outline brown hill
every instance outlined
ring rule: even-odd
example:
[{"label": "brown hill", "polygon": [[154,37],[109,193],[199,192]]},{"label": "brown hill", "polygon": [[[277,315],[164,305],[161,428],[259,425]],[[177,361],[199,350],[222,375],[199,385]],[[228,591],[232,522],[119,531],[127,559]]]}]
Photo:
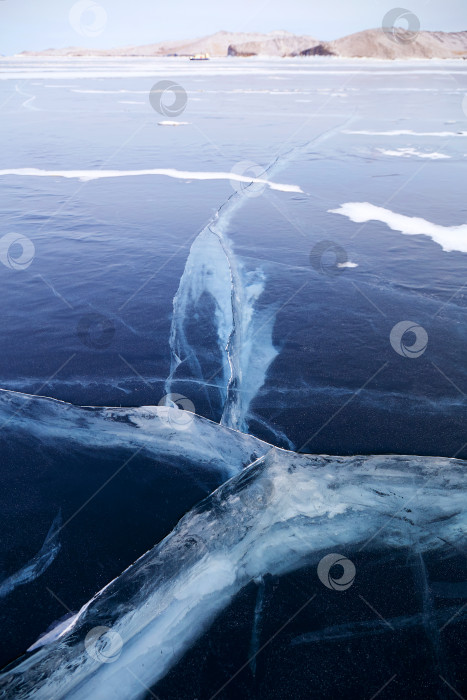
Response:
[{"label": "brown hill", "polygon": [[142,46],[130,46],[113,49],[95,49],[72,47],[61,49],[48,49],[44,51],[25,51],[20,55],[33,56],[100,56],[107,57],[116,56],[120,57],[131,56],[188,56],[200,53],[207,53],[215,57],[224,57],[228,55],[228,49],[231,44],[258,43],[265,41],[283,40],[294,35],[284,31],[272,32],[268,34],[252,33],[236,33],[220,31],[212,35],[196,39],[186,40],[168,41]]},{"label": "brown hill", "polygon": [[382,29],[373,29],[360,32],[329,42],[320,42],[310,37],[302,37],[294,36],[281,40],[250,41],[244,44],[237,44],[229,46],[229,54],[237,56],[269,55],[276,56],[290,56],[331,55],[343,57],[359,57],[383,59],[444,58],[452,58],[467,57],[467,31],[454,33],[424,31],[417,33],[400,30],[396,38],[388,36]]},{"label": "brown hill", "polygon": [[305,56],[305,51],[319,44],[319,41],[309,36],[302,36],[290,35],[271,38],[264,38],[260,40],[231,44],[228,49],[228,54],[235,56],[254,56],[252,55],[277,56],[282,57],[301,54]]},{"label": "brown hill", "polygon": [[422,31],[416,34],[401,30],[397,40],[389,36],[381,29],[372,29],[356,33],[333,41],[321,42],[309,36],[298,36],[284,31],[272,32],[268,34],[219,32],[199,39],[162,42],[143,46],[130,46],[122,48],[104,50],[81,48],[52,49],[38,52],[22,52],[27,56],[88,56],[118,57],[135,56],[147,57],[156,56],[187,56],[199,53],[208,53],[213,57],[238,56],[286,56],[331,55],[350,58],[357,57],[384,59],[441,58],[467,58],[467,31],[446,33]]},{"label": "brown hill", "polygon": [[365,57],[385,59],[430,58],[455,58],[467,56],[467,31],[453,33],[421,31],[417,34],[406,31],[399,31],[399,42],[391,38],[381,29],[373,29],[356,33],[325,44],[334,55],[346,57]]}]

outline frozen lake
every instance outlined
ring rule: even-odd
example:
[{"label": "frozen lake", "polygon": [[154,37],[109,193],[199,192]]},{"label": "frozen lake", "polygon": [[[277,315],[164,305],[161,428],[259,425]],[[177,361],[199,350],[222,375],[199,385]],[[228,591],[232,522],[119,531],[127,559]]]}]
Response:
[{"label": "frozen lake", "polygon": [[[181,59],[50,60],[2,59],[1,117],[7,137],[0,167],[2,231],[27,236],[35,246],[33,262],[19,271],[2,265],[4,302],[1,345],[0,386],[50,396],[80,404],[127,405],[158,404],[170,369],[169,337],[173,302],[191,246],[198,233],[221,211],[221,227],[239,264],[250,276],[262,277],[254,307],[262,316],[262,339],[274,348],[266,364],[253,347],[261,371],[249,411],[250,431],[269,440],[283,432],[297,448],[320,429],[306,449],[312,452],[354,453],[403,452],[452,456],[463,445],[462,418],[466,367],[461,361],[465,340],[465,272],[466,206],[462,182],[467,158],[467,133],[463,104],[467,80],[462,61],[386,62],[328,60],[215,60],[198,64]],[[201,367],[184,372],[185,381],[171,387],[192,400],[198,413],[219,420],[220,406],[201,384],[215,373],[222,358],[211,356],[216,320],[207,318],[190,329],[190,346],[201,359]],[[427,351],[415,360],[396,353],[388,340],[393,326],[405,320],[421,325],[428,335]],[[259,184],[245,194],[231,216],[222,217],[222,206],[247,183],[229,180],[229,173],[257,175],[276,162],[277,173],[266,178],[299,191],[289,192]],[[182,112],[174,117],[155,112],[148,99],[152,87],[164,80],[180,85]],[[101,319],[104,336],[86,345],[81,338]],[[330,241],[330,275],[319,268],[323,241]],[[356,203],[353,222],[345,213],[330,213],[350,202]],[[334,269],[332,255],[337,249],[347,267]],[[161,109],[175,100],[169,90],[163,97]],[[354,396],[325,429],[322,424]],[[176,127],[158,125],[165,121],[186,122]]]},{"label": "frozen lake", "polygon": [[[70,697],[77,668],[78,697],[135,697],[144,692],[124,673],[135,649],[137,675],[162,698],[214,698],[237,667],[246,668],[219,698],[309,697],[310,687],[317,698],[373,696],[398,667],[398,697],[442,697],[441,675],[461,680],[465,613],[457,617],[448,641],[440,634],[465,599],[465,527],[461,497],[466,485],[461,461],[422,457],[465,458],[467,208],[464,183],[467,160],[467,75],[463,61],[385,61],[322,59],[218,59],[194,64],[184,59],[11,59],[0,59],[0,119],[6,136],[0,161],[0,275],[3,292],[0,379],[0,401],[0,434],[2,459],[0,612],[5,627],[1,666],[25,652],[50,625],[63,624],[113,578],[112,587],[79,616],[75,631],[3,681],[14,697],[38,697]],[[115,625],[124,640],[123,664],[101,665],[96,676],[81,644],[88,625]],[[337,548],[356,561],[357,583],[346,598],[320,585],[315,572],[320,556]],[[315,593],[320,604],[276,640],[256,667],[250,655]],[[120,573],[171,532],[181,517],[230,477],[234,479],[189,514],[181,527],[133,569]],[[207,421],[166,407],[168,393]],[[389,620],[389,635],[376,626],[371,604]],[[365,455],[361,458],[309,458],[273,448],[319,455]],[[146,650],[161,655],[161,666],[148,664],[143,671]],[[23,395],[50,396],[73,405]],[[77,406],[123,407],[101,411]]]}]

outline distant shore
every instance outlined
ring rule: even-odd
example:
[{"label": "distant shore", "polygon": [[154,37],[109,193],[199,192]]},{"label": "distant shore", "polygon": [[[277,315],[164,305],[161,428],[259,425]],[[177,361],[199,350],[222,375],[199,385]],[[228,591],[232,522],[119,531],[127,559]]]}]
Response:
[{"label": "distant shore", "polygon": [[321,41],[309,36],[300,36],[281,31],[264,34],[233,33],[222,31],[200,39],[166,42],[141,46],[131,46],[109,49],[94,49],[79,47],[73,47],[40,51],[25,51],[13,57],[101,58],[187,58],[200,54],[209,54],[211,58],[240,57],[276,58],[307,57],[363,58],[393,60],[416,59],[467,59],[467,31],[453,32],[440,32],[397,30],[388,31],[380,28],[366,30],[331,41]]}]

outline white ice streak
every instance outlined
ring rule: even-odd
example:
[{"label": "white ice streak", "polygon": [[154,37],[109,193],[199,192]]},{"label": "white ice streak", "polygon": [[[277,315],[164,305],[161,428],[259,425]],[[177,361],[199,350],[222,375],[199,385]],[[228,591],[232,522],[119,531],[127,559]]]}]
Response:
[{"label": "white ice streak", "polygon": [[[209,294],[215,306],[216,333],[221,366],[213,376],[205,378],[207,384],[216,378],[223,405],[221,424],[246,433],[251,403],[264,383],[269,368],[278,353],[273,343],[273,334],[276,312],[272,307],[261,307],[260,302],[266,283],[265,275],[261,267],[249,271],[235,253],[227,233],[233,215],[250,200],[248,187],[238,189],[218,211],[213,219],[201,232],[192,245],[174,302],[170,342],[172,357],[170,373],[166,383],[166,394],[172,393],[177,371],[182,364],[188,365],[198,380],[204,378],[198,359],[197,347],[187,339],[186,325],[194,315],[206,307],[205,293]],[[304,146],[298,147],[275,159],[265,171],[269,177],[285,168],[297,153],[303,153],[308,147],[328,138],[339,129],[341,125],[325,132]],[[270,427],[275,436],[283,442],[284,436]],[[248,183],[259,182],[255,178],[245,177]]]},{"label": "white ice streak", "polygon": [[136,451],[139,447],[158,458],[178,456],[183,453],[185,461],[203,468],[208,472],[216,472],[223,478],[228,478],[237,473],[257,456],[264,454],[269,448],[268,444],[252,436],[245,436],[196,415],[183,430],[177,429],[177,423],[172,421],[169,412],[175,410],[165,406],[149,406],[137,408],[83,408],[50,398],[31,396],[15,392],[0,390],[0,425],[2,429],[24,430],[28,435],[36,437],[44,444],[55,444],[57,440],[71,440],[76,444],[86,446],[92,445],[94,450],[119,448]]},{"label": "white ice streak", "polygon": [[58,534],[60,530],[62,520],[60,511],[55,518],[50,528],[42,546],[38,553],[19,570],[4,580],[0,582],[0,599],[6,596],[19,586],[30,583],[42,575],[53,562],[61,548],[61,544],[58,538]]},{"label": "white ice streak", "polygon": [[[246,431],[247,416],[251,402],[264,382],[267,371],[277,352],[272,343],[272,333],[275,320],[274,310],[268,309],[261,311],[257,310],[257,303],[264,290],[265,277],[261,269],[248,272],[234,253],[229,239],[225,232],[233,212],[245,198],[238,192],[209,226],[198,235],[191,248],[173,305],[173,314],[170,338],[172,357],[170,374],[166,383],[166,394],[172,393],[177,371],[182,364],[189,367],[192,375],[198,380],[218,384],[220,404],[223,409],[221,423],[232,428]],[[206,304],[208,295],[214,309],[212,321],[216,331],[219,366],[210,377],[204,377],[198,357],[196,342],[188,338],[186,327],[191,321],[194,314],[201,313]]]},{"label": "white ice streak", "polygon": [[[232,275],[230,261],[232,255],[227,241],[216,228],[207,226],[197,237],[191,247],[173,304],[173,313],[169,343],[171,350],[171,369],[166,384],[166,394],[172,394],[172,383],[178,368],[183,364],[189,367],[192,375],[200,382],[209,380],[219,386],[220,400],[223,405],[226,398],[227,385],[230,377],[230,366],[227,353],[227,345],[232,332],[233,320],[231,297],[232,293]],[[197,353],[187,336],[186,325],[207,302],[207,295],[214,306],[212,322],[216,329],[218,349],[221,365],[212,377],[204,377]]]},{"label": "white ice streak", "polygon": [[303,193],[298,185],[276,183],[269,180],[236,174],[231,172],[185,171],[169,168],[163,168],[132,170],[105,170],[101,169],[89,170],[47,170],[35,168],[16,168],[0,170],[1,177],[10,175],[28,177],[57,177],[69,179],[77,179],[84,182],[108,178],[150,176],[165,176],[177,179],[188,180],[232,180],[248,184],[252,182],[267,186],[273,190],[294,193]]},{"label": "white ice streak", "polygon": [[[412,615],[400,616],[395,618],[346,623],[329,627],[300,635],[291,640],[291,646],[327,642],[331,640],[344,640],[367,636],[372,637],[392,633],[396,630],[406,630],[415,627],[421,627],[424,622],[424,613],[416,613]],[[461,608],[453,606],[435,610],[432,615],[440,627],[454,618],[465,619],[467,613]]]},{"label": "white ice streak", "polygon": [[[304,456],[273,448],[263,457],[221,487],[182,519],[173,532],[86,604],[68,633],[5,673],[0,681],[7,695],[18,699],[117,700],[140,698],[171,669],[219,613],[245,585],[267,573],[277,576],[318,562],[324,552],[335,551],[351,554],[353,549],[410,548],[423,552],[443,547],[443,540],[457,541],[466,535],[465,485],[467,480],[462,460],[431,457],[397,456],[343,457]],[[123,638],[122,655],[113,664],[99,664],[85,653],[83,641],[87,631],[103,621]]]},{"label": "white ice streak", "polygon": [[339,208],[327,210],[331,213],[336,213],[347,217],[355,223],[362,223],[374,220],[384,223],[391,229],[407,235],[424,235],[429,237],[447,252],[457,251],[467,253],[467,223],[456,226],[445,226],[431,222],[419,217],[412,217],[396,213],[388,209],[366,202],[348,202],[343,204]]},{"label": "white ice streak", "polygon": [[267,371],[279,352],[273,344],[272,337],[276,314],[276,310],[270,307],[261,310],[257,309],[257,303],[264,290],[265,276],[261,269],[247,273],[240,265],[234,274],[237,281],[232,294],[232,307],[234,324],[227,348],[231,369],[231,374],[221,424],[247,432],[247,419],[251,403],[264,383]]},{"label": "white ice streak", "polygon": [[77,620],[79,613],[73,614],[66,614],[65,619],[53,624],[47,632],[39,637],[39,639],[26,650],[29,651],[33,651],[54,641],[60,638],[70,630]]}]

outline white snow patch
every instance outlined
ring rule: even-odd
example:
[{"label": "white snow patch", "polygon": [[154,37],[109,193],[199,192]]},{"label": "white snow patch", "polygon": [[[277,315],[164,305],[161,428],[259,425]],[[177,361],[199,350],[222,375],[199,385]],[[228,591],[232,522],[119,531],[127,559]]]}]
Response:
[{"label": "white snow patch", "polygon": [[191,123],[189,122],[182,122],[166,120],[167,121],[162,121],[158,122],[158,125],[165,126],[176,126],[187,125]]},{"label": "white snow patch", "polygon": [[337,263],[337,267],[340,268],[354,268],[358,267],[358,264],[351,261],[347,261],[342,263]]},{"label": "white snow patch", "polygon": [[340,208],[328,210],[329,213],[334,213],[346,216],[355,223],[363,223],[372,220],[383,222],[391,229],[407,235],[427,235],[446,252],[457,251],[467,253],[467,224],[456,226],[445,226],[431,222],[419,217],[412,217],[396,213],[388,209],[365,202],[349,202],[342,204]]},{"label": "white snow patch", "polygon": [[177,179],[188,180],[231,180],[247,183],[253,182],[266,185],[273,190],[294,193],[304,193],[298,185],[276,183],[269,180],[236,174],[232,172],[214,172],[184,171],[168,168],[132,170],[46,170],[35,168],[0,169],[0,176],[12,175],[19,176],[46,177],[60,177],[70,179],[78,179],[82,181],[88,181],[109,178],[137,176],[165,176]]},{"label": "white snow patch", "polygon": [[398,157],[417,157],[421,158],[434,160],[445,159],[449,159],[451,156],[437,152],[431,152],[425,153],[418,151],[412,147],[406,148],[400,148],[393,150],[380,148],[376,149],[384,155]]}]

